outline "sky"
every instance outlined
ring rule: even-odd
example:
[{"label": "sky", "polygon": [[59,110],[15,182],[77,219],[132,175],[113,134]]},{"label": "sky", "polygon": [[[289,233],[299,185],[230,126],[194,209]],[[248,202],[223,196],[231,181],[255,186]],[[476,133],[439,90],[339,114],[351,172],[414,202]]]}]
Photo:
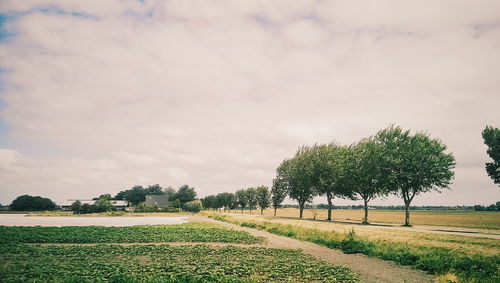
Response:
[{"label": "sky", "polygon": [[[104,193],[116,194],[135,185],[194,186],[199,197],[259,185],[271,185],[277,167],[284,158],[291,157],[299,146],[332,142],[351,144],[392,124],[417,132],[424,131],[434,138],[439,138],[456,157],[455,179],[449,190],[419,195],[412,203],[416,205],[487,205],[500,200],[500,189],[486,174],[484,165],[489,159],[480,133],[487,124],[500,128],[500,1],[494,1],[362,1],[269,1],[263,0],[189,1],[116,0],[102,1],[0,0],[0,203],[6,205],[21,194],[46,196],[59,203],[67,199],[95,197]],[[370,202],[375,205],[402,205],[402,201],[395,196]],[[360,204],[349,200],[335,200],[334,204]],[[316,203],[327,202],[322,198],[315,198]]]}]

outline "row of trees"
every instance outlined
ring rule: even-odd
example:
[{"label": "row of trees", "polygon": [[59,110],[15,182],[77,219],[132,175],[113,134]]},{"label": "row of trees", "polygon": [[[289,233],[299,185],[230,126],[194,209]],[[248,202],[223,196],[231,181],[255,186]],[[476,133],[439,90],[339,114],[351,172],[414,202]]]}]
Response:
[{"label": "row of trees", "polygon": [[267,186],[260,186],[255,188],[251,187],[246,189],[242,189],[235,192],[237,193],[230,193],[226,192],[215,195],[210,195],[206,197],[201,199],[203,204],[204,208],[210,209],[219,209],[223,208],[227,210],[231,210],[235,209],[239,206],[242,210],[248,207],[250,211],[258,206],[260,208],[261,214],[263,214],[263,210],[271,206],[271,192]]},{"label": "row of trees", "polygon": [[479,205],[475,205],[474,208],[475,211],[500,211],[500,202],[496,202],[496,204],[492,204],[488,206]]},{"label": "row of trees", "polygon": [[292,158],[284,160],[277,169],[276,177],[273,183],[273,192],[277,192],[281,195],[285,194],[298,202],[301,218],[306,204],[311,202],[314,197],[324,195],[328,204],[328,220],[331,220],[332,202],[334,198],[343,198],[355,200],[363,199],[365,211],[364,223],[368,223],[368,203],[375,198],[392,194],[400,196],[404,202],[406,214],[405,225],[410,225],[409,216],[409,207],[415,196],[428,191],[446,188],[450,185],[454,175],[455,160],[452,154],[445,152],[446,147],[440,140],[431,138],[428,134],[421,132],[412,135],[409,130],[404,130],[399,127],[392,126],[378,132],[375,136],[370,137],[348,146],[334,143],[301,147]]},{"label": "row of trees", "polygon": [[90,204],[86,203],[82,204],[79,200],[76,201],[71,204],[70,209],[76,214],[82,214],[95,213],[112,211],[116,211],[116,209],[112,204],[110,200],[111,200],[111,198],[109,194],[104,194],[106,195],[102,195],[98,198],[94,200],[96,200],[94,204]]},{"label": "row of trees", "polygon": [[177,189],[177,190],[170,186],[163,188],[158,184],[154,184],[156,185],[151,185],[145,188],[141,186],[135,186],[128,190],[121,191],[112,199],[117,200],[125,200],[134,206],[140,203],[145,201],[147,195],[168,195],[169,202],[173,204],[179,202],[181,206],[186,203],[195,200],[197,194],[194,187],[190,187],[187,185],[183,185]]}]

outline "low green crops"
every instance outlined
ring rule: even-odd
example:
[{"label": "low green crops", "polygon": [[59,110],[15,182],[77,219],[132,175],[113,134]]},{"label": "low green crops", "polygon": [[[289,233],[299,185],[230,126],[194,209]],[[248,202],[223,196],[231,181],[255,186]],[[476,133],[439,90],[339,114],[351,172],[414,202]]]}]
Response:
[{"label": "low green crops", "polygon": [[216,242],[252,244],[261,242],[262,238],[255,237],[245,232],[220,228],[210,224],[202,223],[187,223],[179,225],[157,225],[145,226],[111,227],[94,226],[68,227],[22,227],[18,226],[12,227],[0,226],[0,243],[9,243],[13,242],[24,243],[135,243],[170,242]]},{"label": "low green crops", "polygon": [[380,258],[386,260],[390,260],[402,265],[408,265],[423,270],[427,271],[432,274],[439,274],[454,273],[460,277],[463,281],[478,282],[500,282],[500,256],[485,256],[477,254],[472,255],[463,253],[459,251],[440,247],[428,247],[413,245],[410,243],[401,243],[388,241],[377,241],[369,240],[359,237],[352,231],[346,234],[329,231],[329,232],[289,225],[278,224],[274,223],[257,221],[251,222],[241,222],[225,216],[211,215],[210,217],[217,220],[234,223],[244,227],[254,228],[267,231],[276,234],[311,242],[335,249],[339,249],[347,253],[361,253],[366,255]]},{"label": "low green crops", "polygon": [[[333,282],[359,282],[356,275],[348,268],[332,265],[316,259],[297,250],[275,249],[256,247],[237,247],[233,246],[217,247],[204,244],[172,246],[165,244],[157,244],[137,245],[146,242],[217,242],[250,244],[262,242],[262,238],[254,237],[246,232],[226,229],[214,224],[198,223],[189,223],[181,225],[114,227],[0,227],[0,282],[166,282]],[[50,243],[73,243],[76,245],[50,245]],[[97,243],[94,245],[79,245],[85,243]],[[130,243],[125,245],[120,245],[115,243]]]},{"label": "low green crops", "polygon": [[262,248],[243,248],[230,246],[218,248],[200,245],[194,246],[180,246],[174,247],[166,245],[125,246],[109,245],[87,246],[70,246],[0,245],[0,257],[3,261],[0,278],[8,282],[25,282],[36,279],[40,282],[51,281],[69,281],[82,282],[89,281],[134,282],[134,280],[160,282],[230,282],[271,281],[284,282],[289,281],[306,282],[311,281],[336,282],[357,282],[355,275],[347,268],[330,265],[312,258],[296,250],[286,250]]}]

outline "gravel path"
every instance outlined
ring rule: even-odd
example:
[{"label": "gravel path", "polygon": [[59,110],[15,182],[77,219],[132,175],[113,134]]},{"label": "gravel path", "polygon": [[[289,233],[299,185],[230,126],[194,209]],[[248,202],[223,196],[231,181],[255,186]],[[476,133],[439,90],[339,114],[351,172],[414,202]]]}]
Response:
[{"label": "gravel path", "polygon": [[433,277],[421,271],[415,270],[387,261],[358,254],[345,254],[341,251],[327,248],[319,245],[269,233],[265,231],[243,227],[233,224],[214,220],[206,217],[196,216],[191,216],[188,221],[215,223],[232,229],[245,231],[255,236],[265,237],[267,243],[258,245],[271,248],[299,249],[308,254],[336,265],[345,266],[358,273],[362,282],[420,282],[434,282]]}]

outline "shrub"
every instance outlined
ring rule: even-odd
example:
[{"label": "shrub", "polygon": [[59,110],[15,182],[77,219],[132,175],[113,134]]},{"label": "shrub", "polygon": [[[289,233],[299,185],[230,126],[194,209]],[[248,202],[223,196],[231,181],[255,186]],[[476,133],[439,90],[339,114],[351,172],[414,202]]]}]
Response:
[{"label": "shrub", "polygon": [[202,202],[199,200],[196,200],[188,202],[183,205],[183,209],[190,212],[196,213],[200,212],[203,208]]},{"label": "shrub", "polygon": [[369,254],[370,252],[373,248],[374,244],[364,240],[358,238],[355,233],[352,229],[347,235],[346,239],[341,242],[340,244],[340,248],[343,252],[348,254],[357,253]]}]

